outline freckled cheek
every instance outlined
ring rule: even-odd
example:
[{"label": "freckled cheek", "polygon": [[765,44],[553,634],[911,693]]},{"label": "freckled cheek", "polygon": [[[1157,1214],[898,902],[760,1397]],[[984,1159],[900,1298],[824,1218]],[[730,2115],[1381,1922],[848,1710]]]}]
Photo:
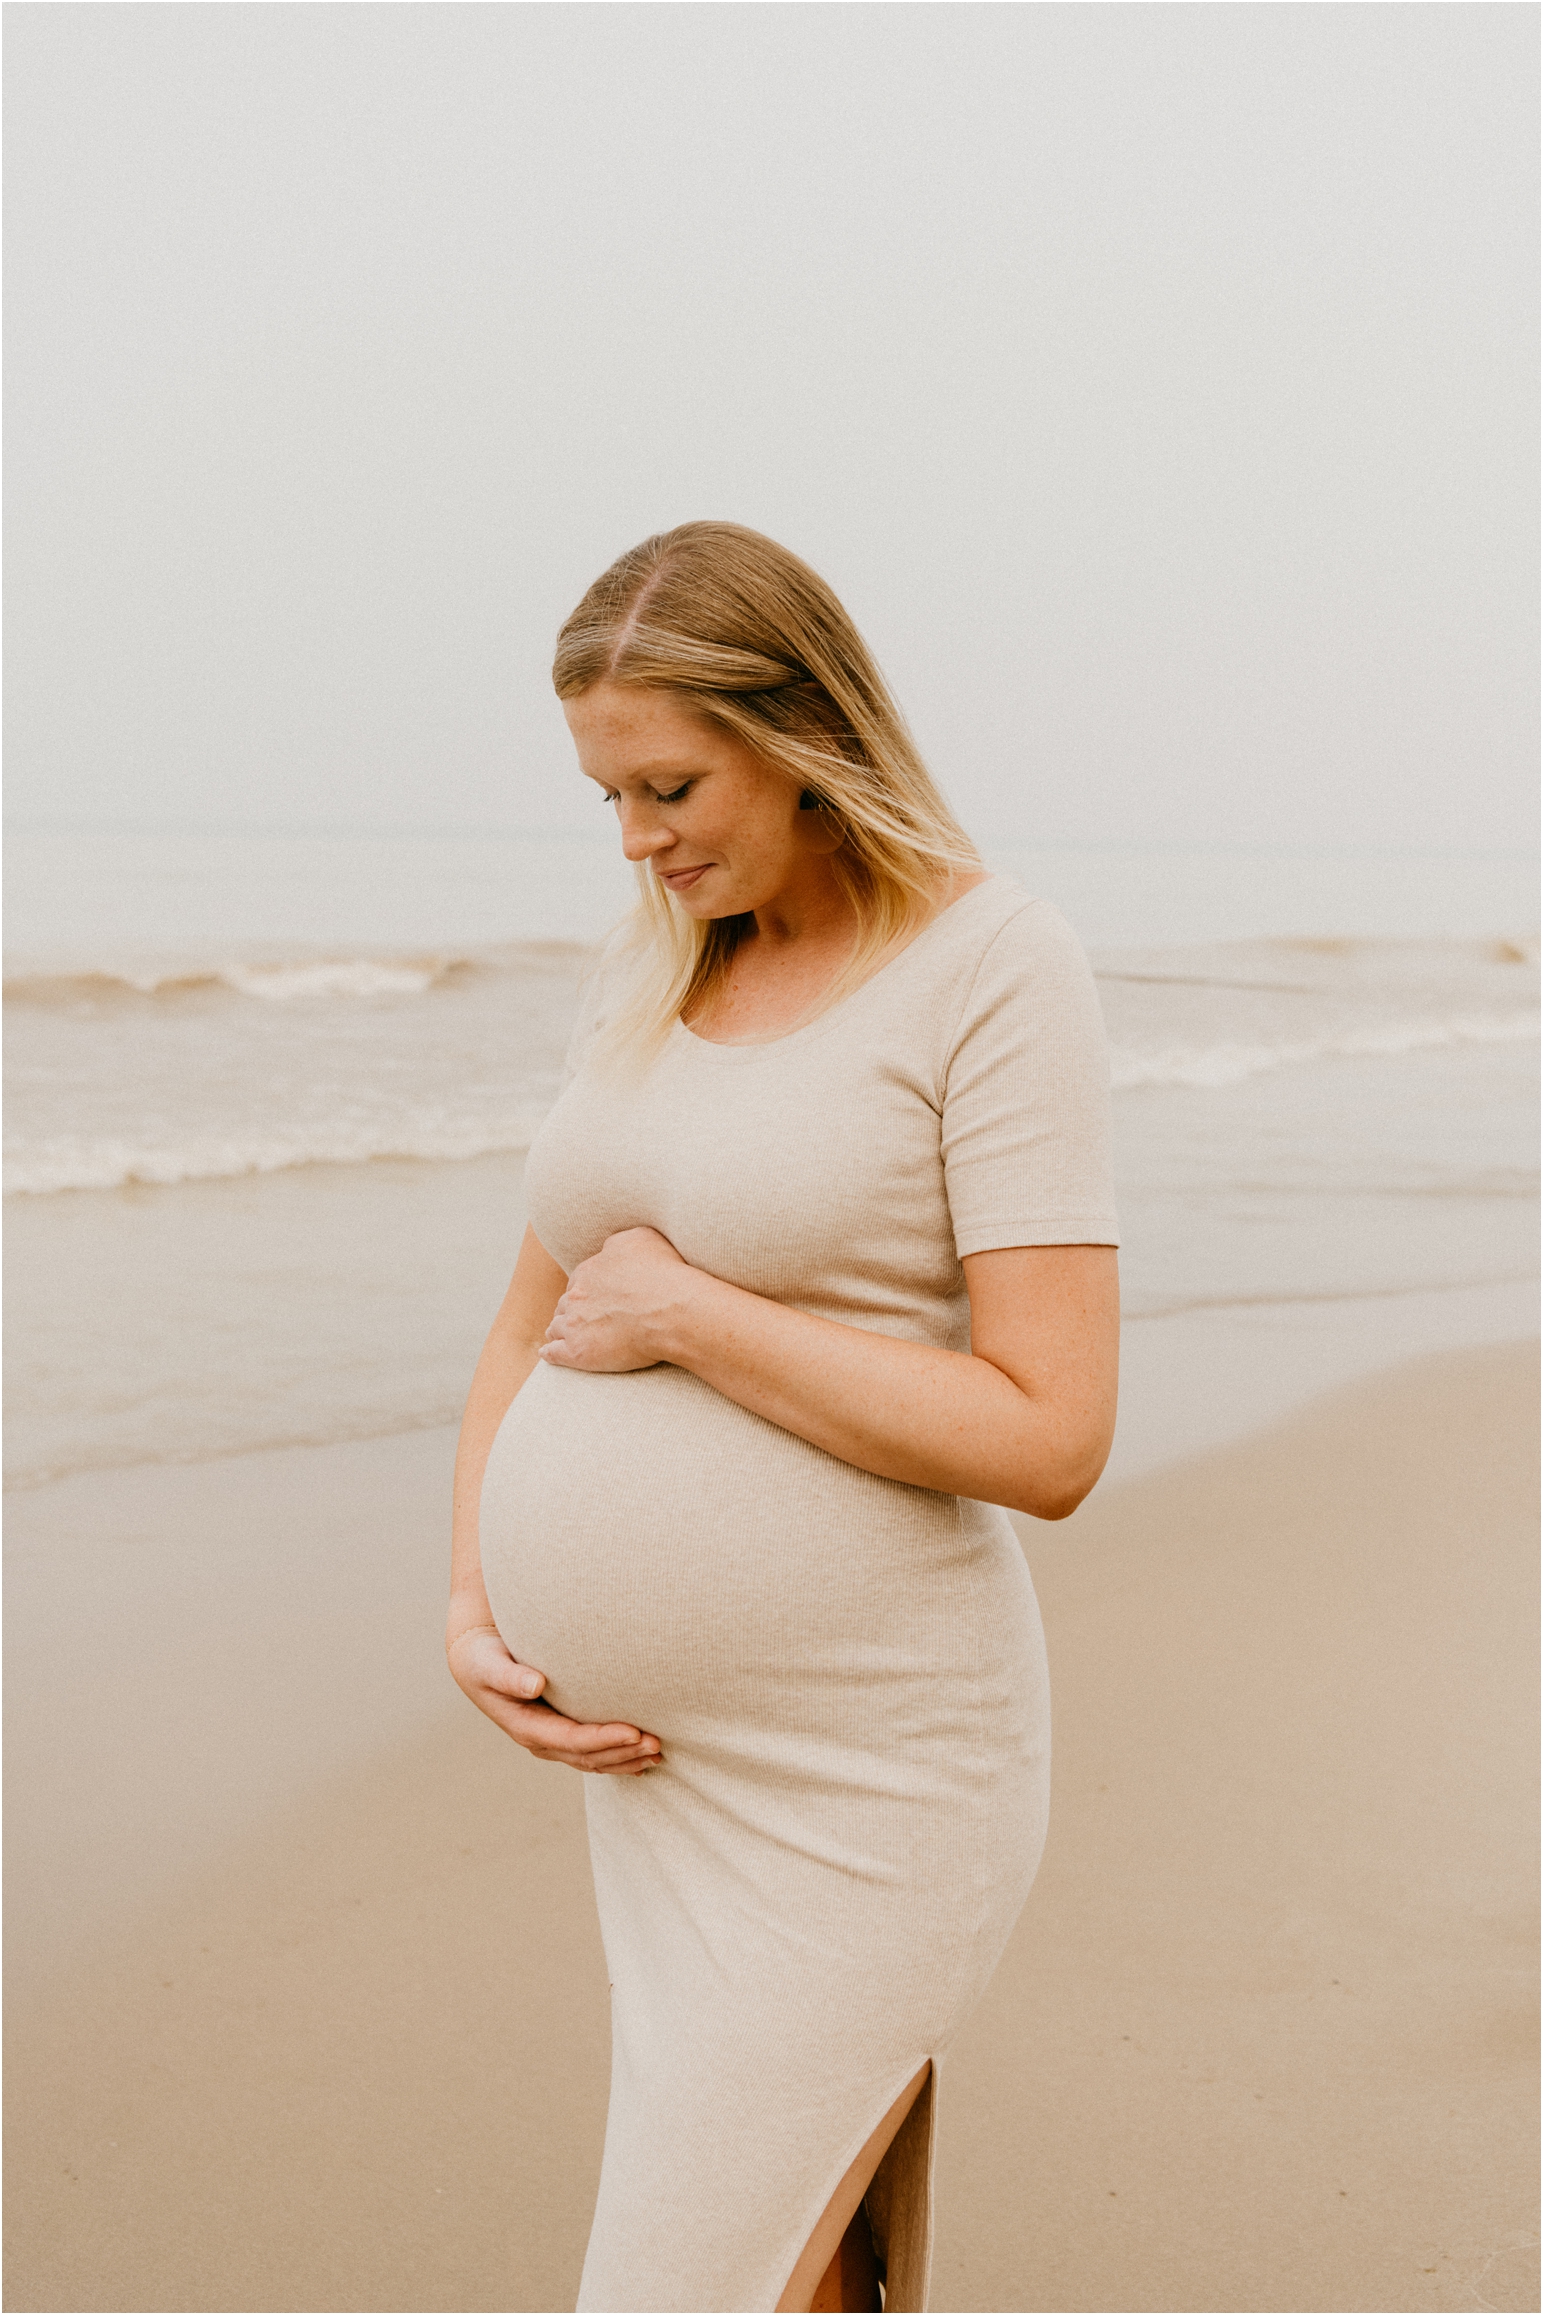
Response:
[{"label": "freckled cheek", "polygon": [[720,824],[696,829],[681,828],[681,850],[708,858],[731,879],[737,881],[742,877],[745,865],[745,847],[742,830]]},{"label": "freckled cheek", "polygon": [[759,882],[769,876],[776,881],[786,870],[796,850],[794,834],[781,815],[749,816],[731,826],[720,827],[704,849],[710,849],[717,860],[738,879]]}]

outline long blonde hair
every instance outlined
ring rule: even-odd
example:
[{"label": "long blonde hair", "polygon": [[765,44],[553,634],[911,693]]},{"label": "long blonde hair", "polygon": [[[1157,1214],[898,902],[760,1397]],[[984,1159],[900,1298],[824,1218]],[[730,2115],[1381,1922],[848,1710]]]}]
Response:
[{"label": "long blonde hair", "polygon": [[[935,785],[872,657],[834,591],[798,557],[759,533],[730,523],[694,522],[651,537],[620,557],[591,587],[559,632],[552,676],[557,695],[567,701],[602,681],[669,691],[743,740],[825,814],[842,839],[831,861],[856,915],[859,935],[847,965],[822,1000],[822,1010],[867,977],[884,951],[935,913],[954,873],[980,869],[980,857]],[[640,898],[629,929],[639,968],[629,1001],[605,1033],[605,1044],[655,1049],[674,1023],[708,1004],[753,918],[695,920],[678,907],[645,865],[637,869]]]}]

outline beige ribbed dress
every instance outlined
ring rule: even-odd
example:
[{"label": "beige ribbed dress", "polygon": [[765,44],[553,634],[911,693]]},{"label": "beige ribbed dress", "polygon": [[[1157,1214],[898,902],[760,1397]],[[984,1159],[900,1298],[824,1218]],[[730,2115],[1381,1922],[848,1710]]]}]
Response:
[{"label": "beige ribbed dress", "polygon": [[[493,1612],[510,1650],[548,1674],[550,1701],[580,1720],[626,1720],[658,1735],[666,1764],[645,1777],[586,1780],[591,1853],[614,2005],[612,2083],[602,2176],[579,2302],[582,2310],[772,2310],[837,2183],[900,2090],[929,2058],[935,2072],[993,1970],[1034,1876],[1045,1835],[1049,1698],[1040,1622],[1022,1551],[1003,1511],[865,1473],[744,1410],[679,1368],[596,1374],[538,1366],[509,1409],[490,1456],[482,1499],[482,1561]],[[681,1027],[641,1078],[578,1063],[529,1156],[526,1196],[537,1237],[568,1272],[623,1227],[653,1225],[694,1265],[761,1295],[852,1326],[967,1351],[970,1319],[960,1258],[988,1248],[1117,1240],[1107,1156],[1107,1064],[1098,1007],[1084,956],[1056,911],[995,877],[969,891],[856,993],[802,1029],[763,1045],[714,1045]],[[935,2086],[919,2100],[869,2195],[894,2311],[926,2306]]]}]

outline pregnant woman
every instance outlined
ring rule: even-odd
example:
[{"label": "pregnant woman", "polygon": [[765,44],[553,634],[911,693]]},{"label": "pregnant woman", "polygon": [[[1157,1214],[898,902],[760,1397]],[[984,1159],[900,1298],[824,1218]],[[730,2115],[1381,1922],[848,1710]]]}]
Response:
[{"label": "pregnant woman", "polygon": [[612,2081],[603,2170],[578,2305],[608,2311],[863,2308],[926,2307],[937,2086],[951,2042],[990,1978],[1034,1876],[1046,1828],[1049,1722],[1043,1641],[1030,1576],[1003,1508],[1059,1519],[1096,1483],[1113,1435],[1118,1321],[1103,1035],[1086,961],[1055,910],[985,870],[927,773],[865,645],[829,588],[794,556],[748,529],[700,522],[645,541],[600,578],[562,630],[554,672],[582,769],[614,812],[642,901],[593,979],[562,1090],[527,1163],[529,1232],[473,1382],[459,1453],[449,1663],[471,1699],[536,1757],[588,1771],[588,1832],[613,2000]]}]

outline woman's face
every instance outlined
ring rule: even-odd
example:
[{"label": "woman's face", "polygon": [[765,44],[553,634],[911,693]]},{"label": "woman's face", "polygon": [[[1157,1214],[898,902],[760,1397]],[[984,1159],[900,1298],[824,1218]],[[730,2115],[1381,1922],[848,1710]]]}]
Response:
[{"label": "woman's face", "polygon": [[702,920],[763,910],[829,879],[828,857],[838,844],[818,812],[800,810],[798,791],[743,742],[669,692],[603,682],[563,704],[582,770],[602,790],[617,814],[626,858],[646,863],[687,913]]}]

